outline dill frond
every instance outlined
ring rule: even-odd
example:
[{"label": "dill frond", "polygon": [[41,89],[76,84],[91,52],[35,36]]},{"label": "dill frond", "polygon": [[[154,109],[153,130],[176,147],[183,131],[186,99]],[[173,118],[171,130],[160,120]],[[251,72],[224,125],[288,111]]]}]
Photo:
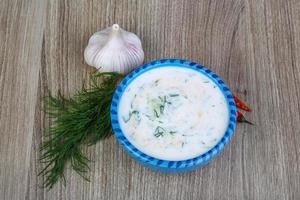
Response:
[{"label": "dill frond", "polygon": [[118,83],[123,77],[123,75],[113,72],[106,72],[102,73],[97,73],[91,76],[91,84],[88,89],[84,88],[76,93],[72,98],[64,98],[60,93],[56,96],[49,95],[45,100],[45,111],[49,117],[53,119],[53,123],[45,132],[44,141],[41,150],[42,151],[41,162],[46,164],[40,174],[45,177],[44,186],[51,189],[57,181],[61,178],[65,181],[64,172],[67,162],[70,162],[73,169],[80,175],[87,180],[88,179],[85,173],[89,170],[88,164],[89,160],[83,153],[81,149],[81,144],[86,144],[90,145],[113,134],[111,129],[110,112],[110,107],[112,98]]}]

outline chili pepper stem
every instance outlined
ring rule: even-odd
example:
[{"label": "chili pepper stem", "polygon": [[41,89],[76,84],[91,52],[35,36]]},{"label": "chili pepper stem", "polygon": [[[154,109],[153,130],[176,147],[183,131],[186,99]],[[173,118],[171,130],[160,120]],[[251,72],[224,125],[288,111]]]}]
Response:
[{"label": "chili pepper stem", "polygon": [[251,125],[254,125],[252,122],[248,121],[240,111],[237,111],[237,121],[241,123],[247,123]]},{"label": "chili pepper stem", "polygon": [[240,120],[239,122],[243,123],[247,123],[254,126],[254,124],[253,123],[249,121],[243,116]]}]

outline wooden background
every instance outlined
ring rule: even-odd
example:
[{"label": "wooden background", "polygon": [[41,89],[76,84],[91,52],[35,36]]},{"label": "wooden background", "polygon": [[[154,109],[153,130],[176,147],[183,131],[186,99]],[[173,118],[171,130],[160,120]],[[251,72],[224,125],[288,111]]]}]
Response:
[{"label": "wooden background", "polygon": [[[185,0],[146,0],[142,1],[94,0],[83,1],[77,0],[22,0],[0,0],[0,200],[35,199],[160,199],[182,199],[186,200],[193,199],[250,199],[300,199],[300,88],[300,0]],[[70,169],[66,171],[67,187],[60,183],[49,191],[40,187],[43,181],[37,174],[41,169],[41,165],[38,161],[43,130],[49,126],[49,121],[41,110],[43,105],[41,99],[48,90],[55,92],[59,89],[66,95],[72,94],[81,86],[93,69],[84,63],[83,51],[91,34],[114,23],[118,23],[127,30],[134,32],[141,38],[145,54],[145,62],[162,58],[181,58],[190,59],[210,67],[224,79],[233,91],[253,107],[254,112],[246,116],[257,126],[238,125],[235,136],[222,154],[206,167],[190,173],[171,175],[157,173],[140,166],[121,149],[114,136],[84,150],[93,161],[90,165],[91,169],[91,182],[86,182]]]}]

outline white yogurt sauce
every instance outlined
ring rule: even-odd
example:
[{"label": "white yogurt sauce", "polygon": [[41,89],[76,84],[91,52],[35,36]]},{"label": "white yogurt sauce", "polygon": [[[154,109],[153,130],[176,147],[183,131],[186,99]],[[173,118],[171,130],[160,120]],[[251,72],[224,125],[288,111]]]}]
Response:
[{"label": "white yogurt sauce", "polygon": [[150,156],[160,159],[172,161],[184,160],[193,158],[205,153],[214,147],[222,138],[226,130],[229,119],[229,112],[225,98],[219,87],[210,79],[204,75],[192,69],[168,66],[168,67],[155,68],[139,76],[131,82],[122,95],[119,106],[119,120],[121,128],[125,136],[137,149]]}]

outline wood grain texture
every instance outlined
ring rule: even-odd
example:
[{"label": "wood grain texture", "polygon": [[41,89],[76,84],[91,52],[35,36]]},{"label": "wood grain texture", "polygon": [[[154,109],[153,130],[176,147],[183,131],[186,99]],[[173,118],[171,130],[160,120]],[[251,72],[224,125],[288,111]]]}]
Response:
[{"label": "wood grain texture", "polygon": [[[90,0],[86,1],[74,0],[0,0],[0,188],[0,199],[138,199],[198,199],[300,199],[300,88],[300,0],[204,0],[200,1],[160,0],[130,0],[126,1],[108,0]],[[127,30],[134,32],[141,38],[147,62],[154,59],[167,58],[181,58],[190,59],[210,67],[226,81],[232,91],[244,99],[253,107],[254,112],[246,116],[255,122],[256,126],[239,125],[230,144],[219,157],[202,169],[189,173],[173,175],[163,174],[151,171],[139,165],[124,152],[113,137],[84,150],[92,160],[90,176],[92,182],[86,182],[70,169],[66,170],[67,186],[59,182],[51,191],[41,188],[42,178],[37,176],[42,167],[38,160],[43,131],[49,126],[49,120],[42,111],[43,105],[42,98],[48,91],[55,92],[61,90],[64,95],[72,95],[88,78],[93,69],[84,63],[83,51],[91,34],[114,23],[118,23]]]}]

